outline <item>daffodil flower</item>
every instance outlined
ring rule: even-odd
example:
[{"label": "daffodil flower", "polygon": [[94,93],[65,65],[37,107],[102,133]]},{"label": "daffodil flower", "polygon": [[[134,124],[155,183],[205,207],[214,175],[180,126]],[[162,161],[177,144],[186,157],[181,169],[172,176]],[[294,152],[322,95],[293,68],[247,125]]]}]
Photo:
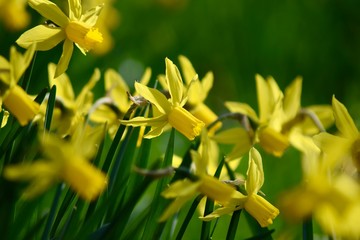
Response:
[{"label": "daffodil flower", "polygon": [[255,218],[262,227],[266,227],[273,223],[273,221],[277,216],[279,214],[279,210],[265,199],[265,198],[257,194],[262,186],[264,182],[264,175],[262,163],[262,159],[260,154],[255,148],[251,148],[249,155],[249,164],[247,172],[247,178],[245,184],[245,189],[248,195],[244,195],[237,190],[228,204],[218,208],[208,215],[200,218],[205,221],[209,221],[221,216],[225,214],[229,214],[237,210],[241,209],[245,209],[249,214]]},{"label": "daffodil flower", "polygon": [[[205,123],[205,126],[207,126],[215,121],[218,117],[204,102],[207,96],[213,85],[214,76],[211,71],[207,72],[201,81],[200,81],[196,72],[194,68],[189,59],[182,55],[179,55],[179,60],[184,79],[184,91],[188,91],[187,92],[188,99],[185,108],[191,112],[194,116]],[[164,75],[159,75],[158,79],[164,89],[168,91],[167,87],[166,80]],[[209,133],[212,134],[222,126],[221,122],[219,122],[209,129]]]},{"label": "daffodil flower", "polygon": [[[228,130],[220,135],[213,138],[218,139],[219,143],[237,143],[235,132],[240,133],[239,138],[245,138],[243,145],[236,144],[233,150],[230,154],[231,158],[241,157],[249,147],[249,143],[255,144],[259,143],[265,151],[279,157],[283,154],[290,144],[299,150],[303,152],[307,151],[308,146],[314,145],[311,136],[319,132],[319,126],[315,125],[313,120],[318,120],[318,124],[327,127],[333,123],[332,112],[330,106],[310,106],[302,110],[300,100],[301,100],[302,80],[299,76],[285,89],[285,95],[279,88],[274,79],[270,77],[265,81],[260,75],[256,75],[256,82],[259,112],[259,116],[248,104],[236,102],[226,102],[225,105],[231,112],[245,115],[257,126],[254,132],[247,129],[241,130],[236,128],[232,130]],[[311,119],[301,111],[306,112],[314,118]],[[246,135],[245,130],[248,132]]]},{"label": "daffodil flower", "polygon": [[28,67],[31,61],[34,54],[35,48],[33,44],[25,53],[24,55],[18,52],[14,46],[11,47],[10,52],[10,63],[4,58],[0,55],[0,80],[1,82],[0,87],[0,91],[1,101],[4,105],[16,118],[22,126],[28,124],[35,116],[39,110],[39,106],[17,83]]},{"label": "daffodil flower", "polygon": [[187,178],[179,180],[171,184],[161,195],[165,198],[174,198],[174,200],[167,208],[160,217],[159,221],[164,221],[179,210],[185,203],[195,196],[200,193],[207,197],[226,206],[236,192],[236,190],[232,187],[219,180],[218,179],[207,174],[207,166],[208,161],[207,156],[203,156],[196,151],[192,151],[191,153],[194,166],[193,172],[194,174],[189,179]]},{"label": "daffodil flower", "polygon": [[90,50],[94,48],[96,44],[101,43],[103,39],[102,35],[95,26],[95,25],[103,5],[99,5],[83,13],[82,10],[81,0],[68,0],[68,4],[69,12],[68,16],[54,3],[48,0],[28,0],[29,5],[52,23],[39,25],[23,33],[16,42],[20,47],[29,48],[32,44],[36,43],[36,50],[45,51],[51,49],[63,41],[64,41],[62,54],[55,72],[55,78],[59,76],[67,70],[73,51],[74,42],[84,55]]},{"label": "daffodil flower", "polygon": [[204,127],[204,123],[195,117],[183,107],[187,99],[184,93],[182,80],[179,72],[176,66],[172,62],[172,61],[166,58],[166,81],[170,95],[170,99],[168,100],[165,95],[156,89],[153,89],[139,83],[135,82],[135,88],[137,92],[155,106],[158,113],[157,115],[151,118],[140,117],[136,117],[129,120],[122,120],[121,124],[136,126],[151,126],[151,130],[143,137],[148,138],[158,137],[163,131],[165,127],[169,125],[173,127],[189,139],[192,140],[201,133],[201,129]]},{"label": "daffodil flower", "polygon": [[[344,171],[340,171],[333,159],[333,155],[323,154],[317,151],[311,154],[307,154],[303,160],[306,161],[307,168],[304,174],[303,181],[296,187],[283,193],[280,199],[280,208],[285,218],[294,222],[304,221],[310,217],[317,221],[324,232],[335,237],[350,239],[358,239],[360,236],[360,230],[357,223],[360,215],[360,188],[357,180]],[[341,146],[334,142],[333,148]]]},{"label": "daffodil flower", "polygon": [[[92,105],[93,101],[93,95],[92,90],[100,78],[100,71],[97,69],[95,69],[93,74],[88,82],[81,90],[79,94],[75,97],[71,82],[67,74],[63,74],[56,78],[54,78],[54,73],[57,66],[51,62],[48,66],[48,71],[49,83],[50,87],[56,86],[56,103],[54,110],[52,124],[52,128],[56,130],[57,134],[61,136],[72,135],[72,134],[81,122],[83,117],[87,115]],[[41,114],[39,116],[41,122],[45,113],[46,107],[46,102],[45,100],[41,106]]]},{"label": "daffodil flower", "polygon": [[328,133],[321,133],[315,136],[315,140],[318,144],[322,151],[324,151],[329,157],[331,164],[337,165],[345,163],[346,164],[352,163],[359,171],[360,167],[360,134],[352,118],[344,105],[340,102],[333,95],[332,102],[332,106],[335,120],[335,124],[340,134],[332,135]]},{"label": "daffodil flower", "polygon": [[102,130],[98,128],[96,129],[87,129],[79,127],[70,142],[53,135],[46,134],[40,139],[43,158],[30,163],[25,163],[6,166],[3,173],[5,178],[14,181],[30,181],[29,185],[24,191],[22,197],[25,199],[33,198],[45,191],[58,181],[63,181],[67,184],[84,199],[89,201],[93,200],[104,190],[107,185],[107,179],[104,173],[93,166],[89,161],[93,157],[96,152],[96,146],[101,138],[102,134]]},{"label": "daffodil flower", "polygon": [[[96,101],[92,107],[89,112],[89,118],[92,122],[99,123],[103,123],[107,122],[109,128],[109,132],[110,136],[114,137],[119,125],[118,119],[122,119],[133,103],[131,100],[129,100],[128,94],[130,90],[126,82],[118,72],[113,69],[106,70],[104,75],[106,96]],[[147,85],[150,80],[151,74],[151,68],[146,68],[140,81],[141,84]]]}]

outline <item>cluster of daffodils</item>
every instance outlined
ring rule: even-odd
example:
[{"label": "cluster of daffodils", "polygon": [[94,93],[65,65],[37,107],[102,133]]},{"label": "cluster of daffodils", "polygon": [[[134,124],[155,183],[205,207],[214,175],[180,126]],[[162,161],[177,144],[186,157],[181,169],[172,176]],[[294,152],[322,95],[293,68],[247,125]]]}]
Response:
[{"label": "cluster of daffodils", "polygon": [[[9,58],[0,56],[0,90],[1,124],[0,135],[6,136],[0,149],[2,185],[16,180],[26,182],[26,186],[21,185],[21,200],[33,199],[45,193],[55,185],[59,185],[87,201],[97,201],[102,195],[104,204],[93,208],[100,209],[107,205],[117,207],[122,204],[111,203],[109,199],[126,199],[127,195],[116,196],[112,187],[117,181],[114,176],[121,175],[121,157],[108,156],[103,162],[101,150],[109,139],[119,145],[117,156],[122,156],[133,130],[139,127],[134,151],[142,149],[143,139],[150,141],[173,128],[192,144],[189,150],[190,162],[184,157],[180,164],[175,162],[176,156],[171,152],[170,158],[174,160],[170,167],[176,175],[160,192],[162,197],[170,200],[158,218],[159,222],[165,222],[182,210],[186,203],[196,197],[203,199],[199,205],[200,219],[205,222],[243,211],[249,213],[262,228],[269,227],[280,213],[287,219],[300,222],[314,218],[326,234],[353,239],[360,238],[360,228],[356,225],[360,217],[360,187],[358,179],[360,164],[360,147],[359,132],[345,106],[333,96],[332,105],[301,106],[302,79],[298,77],[282,92],[274,79],[270,77],[265,79],[259,75],[255,76],[258,101],[258,113],[248,104],[241,102],[224,102],[229,112],[220,117],[204,103],[213,85],[214,75],[210,71],[201,79],[189,60],[184,56],[179,56],[180,69],[169,59],[165,58],[165,73],[152,79],[150,67],[145,70],[141,79],[134,81],[134,86],[129,86],[115,69],[105,69],[103,78],[100,69],[95,69],[90,79],[76,96],[66,70],[71,66],[70,61],[75,45],[85,56],[88,51],[99,49],[100,54],[108,51],[113,44],[108,30],[103,27],[108,24],[100,13],[105,6],[102,2],[92,1],[68,0],[67,11],[48,0],[27,0],[28,5],[46,18],[46,22],[22,33],[15,43],[26,50],[20,52],[16,46],[11,46]],[[303,180],[296,188],[283,193],[278,202],[272,203],[261,189],[265,180],[262,152],[280,158],[292,146],[301,154]],[[34,96],[27,93],[31,69],[36,51],[47,51],[63,43],[63,50],[58,64],[47,62],[49,90]],[[22,9],[13,27],[19,28],[27,23],[29,17],[25,11],[25,1],[0,1],[0,17],[14,14],[3,9]],[[36,130],[35,146],[24,154],[14,154],[26,137],[18,142],[16,134],[11,134],[12,129],[18,130],[25,135]],[[102,79],[105,87],[104,95],[96,100],[92,91]],[[243,157],[248,158],[247,171],[243,174],[237,169]],[[325,131],[335,123],[338,132],[333,135]],[[235,127],[228,128],[223,121],[229,119],[235,120]],[[110,213],[99,218],[112,223]],[[145,172],[146,177],[157,173],[156,169]],[[232,150],[224,153],[224,145],[232,145]],[[208,207],[210,200],[213,204],[213,209]]]}]

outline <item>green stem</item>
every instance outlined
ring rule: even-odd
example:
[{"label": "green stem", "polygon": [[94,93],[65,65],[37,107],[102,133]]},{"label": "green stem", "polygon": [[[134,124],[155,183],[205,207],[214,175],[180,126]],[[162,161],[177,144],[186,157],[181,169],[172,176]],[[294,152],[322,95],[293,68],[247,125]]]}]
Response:
[{"label": "green stem", "polygon": [[41,240],[48,240],[50,236],[49,237],[50,233],[54,220],[56,211],[61,194],[62,190],[62,184],[59,184],[56,191],[54,198],[47,221],[45,227]]},{"label": "green stem", "polygon": [[313,240],[313,232],[312,217],[309,218],[305,220],[304,221],[302,227],[303,240]]}]

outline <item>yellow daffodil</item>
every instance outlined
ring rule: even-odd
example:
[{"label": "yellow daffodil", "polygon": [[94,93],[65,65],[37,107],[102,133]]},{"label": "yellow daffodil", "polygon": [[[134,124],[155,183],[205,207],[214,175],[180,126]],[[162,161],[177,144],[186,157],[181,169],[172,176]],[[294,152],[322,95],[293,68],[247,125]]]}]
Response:
[{"label": "yellow daffodil", "polygon": [[[185,82],[184,88],[187,89],[187,93],[188,99],[185,108],[189,110],[194,116],[205,123],[205,126],[207,126],[219,118],[217,116],[204,102],[209,92],[213,85],[213,81],[214,77],[212,72],[208,72],[201,81],[200,81],[196,72],[188,58],[180,54],[179,59],[181,68]],[[166,80],[164,75],[160,75],[158,78],[162,86],[165,90],[169,90],[167,88]],[[212,134],[222,126],[221,122],[217,122],[209,131],[210,134]]]},{"label": "yellow daffodil", "polygon": [[[331,164],[338,165],[344,165],[353,164],[359,171],[360,167],[360,135],[358,130],[352,118],[348,112],[345,106],[340,102],[333,96],[332,101],[333,113],[334,111],[335,124],[340,134],[332,135],[328,133],[321,133],[314,137],[316,141],[320,147],[330,159]],[[354,167],[352,171],[356,171]]]},{"label": "yellow daffodil", "polygon": [[[307,146],[312,144],[311,136],[319,132],[319,127],[314,123],[315,119],[320,126],[328,127],[333,122],[332,113],[330,106],[311,106],[304,109],[301,108],[301,101],[302,80],[299,76],[287,87],[284,94],[279,88],[274,79],[270,77],[265,81],[260,75],[256,75],[256,82],[259,111],[259,115],[248,105],[244,103],[232,102],[226,102],[225,105],[231,112],[243,114],[249,118],[256,126],[254,133],[252,129],[241,130],[237,129],[225,131],[224,136],[232,135],[235,138],[234,132],[239,132],[241,138],[247,138],[244,147],[237,144],[230,156],[234,158],[239,157],[247,151],[249,141],[253,144],[259,143],[263,149],[275,156],[280,157],[290,144],[301,151],[306,151]],[[219,141],[223,141],[224,137],[220,135]],[[249,133],[245,133],[245,130]],[[230,140],[226,140],[230,143]]]},{"label": "yellow daffodil", "polygon": [[[83,117],[87,115],[92,105],[93,101],[93,94],[91,91],[94,87],[100,78],[100,71],[97,69],[95,69],[93,74],[87,84],[81,90],[76,98],[69,78],[65,73],[56,78],[53,77],[56,68],[56,64],[50,63],[48,66],[49,83],[50,87],[56,85],[56,102],[53,115],[52,125],[52,129],[56,129],[57,134],[61,136],[71,135],[78,126],[81,121]],[[42,121],[46,108],[46,100],[41,106],[41,112],[40,121]]]},{"label": "yellow daffodil", "polygon": [[27,4],[27,0],[0,0],[0,21],[4,22],[4,24],[6,28],[12,31],[17,31],[22,29],[28,25],[30,20],[30,16],[26,9]]},{"label": "yellow daffodil", "polygon": [[[118,72],[113,69],[107,69],[104,76],[106,96],[96,101],[91,109],[89,113],[89,118],[92,122],[99,123],[103,123],[107,122],[110,136],[114,137],[116,131],[119,126],[119,122],[118,119],[122,119],[130,107],[133,102],[129,99],[128,94],[130,90],[126,82]],[[151,74],[151,69],[147,67],[140,81],[140,84],[147,85],[150,80]]]},{"label": "yellow daffodil", "polygon": [[99,5],[83,13],[82,10],[81,0],[68,0],[68,4],[69,12],[68,16],[54,3],[48,0],[28,0],[29,5],[52,23],[39,25],[23,33],[16,42],[20,47],[29,48],[32,44],[36,43],[36,50],[45,51],[51,49],[63,41],[64,41],[62,54],[55,72],[55,78],[59,76],[66,71],[72,55],[74,42],[81,51],[84,54],[95,47],[95,45],[103,41],[102,35],[95,26],[95,25],[103,5]]},{"label": "yellow daffodil", "polygon": [[174,200],[167,208],[163,213],[159,221],[164,221],[179,210],[184,204],[196,195],[200,193],[209,198],[213,200],[218,202],[223,205],[227,205],[232,196],[236,194],[236,190],[230,186],[207,174],[207,169],[208,157],[206,154],[202,155],[204,152],[200,153],[192,150],[191,154],[194,167],[193,169],[194,175],[191,176],[191,179],[183,179],[176,181],[169,186],[166,190],[161,193],[164,198],[175,198]]},{"label": "yellow daffodil", "polygon": [[262,227],[266,227],[273,223],[273,221],[277,216],[279,214],[279,210],[265,199],[265,198],[257,194],[262,186],[264,182],[264,176],[262,164],[262,159],[260,154],[255,148],[251,148],[249,155],[249,164],[247,174],[247,178],[245,184],[245,189],[248,195],[244,195],[236,191],[232,198],[228,204],[217,209],[210,214],[201,218],[201,219],[205,221],[209,221],[220,216],[225,214],[229,214],[237,210],[241,209],[245,209],[249,214],[255,218]]},{"label": "yellow daffodil", "polygon": [[23,126],[29,123],[39,111],[39,106],[17,83],[28,67],[31,61],[34,54],[35,48],[33,44],[23,55],[17,51],[15,47],[11,47],[10,52],[10,63],[4,58],[0,55],[0,90],[1,102],[4,104],[5,108],[9,110],[11,114],[13,114],[18,121]]},{"label": "yellow daffodil", "polygon": [[296,222],[302,221],[312,216],[319,224],[325,233],[329,234],[336,238],[337,237],[348,239],[359,239],[360,233],[357,223],[360,219],[360,188],[357,180],[352,177],[345,172],[339,171],[332,159],[333,156],[326,155],[322,156],[318,150],[312,154],[307,154],[304,159],[307,163],[307,168],[304,175],[304,178],[301,184],[293,189],[284,193],[280,200],[281,211],[286,219]]},{"label": "yellow daffodil", "polygon": [[84,199],[89,201],[93,200],[104,190],[107,185],[107,179],[104,173],[93,166],[89,161],[93,157],[96,152],[96,146],[103,135],[101,129],[91,129],[79,127],[70,142],[64,140],[49,134],[45,134],[41,140],[42,153],[44,158],[37,160],[32,163],[24,163],[5,167],[3,176],[9,180],[18,181],[30,181],[30,185],[25,190],[22,196],[26,199],[32,198],[40,194],[45,191],[55,183],[59,181],[63,181],[67,184]]},{"label": "yellow daffodil", "polygon": [[151,130],[143,137],[152,138],[160,135],[165,127],[169,125],[173,127],[189,139],[192,140],[201,133],[202,128],[204,127],[204,123],[195,117],[189,112],[183,108],[187,98],[184,92],[182,80],[177,67],[172,62],[172,61],[166,58],[166,81],[170,95],[170,99],[168,100],[165,95],[156,89],[153,89],[139,83],[135,82],[135,88],[137,92],[155,106],[158,113],[152,118],[136,117],[128,121],[122,120],[121,123],[126,125],[137,126],[151,126]]}]

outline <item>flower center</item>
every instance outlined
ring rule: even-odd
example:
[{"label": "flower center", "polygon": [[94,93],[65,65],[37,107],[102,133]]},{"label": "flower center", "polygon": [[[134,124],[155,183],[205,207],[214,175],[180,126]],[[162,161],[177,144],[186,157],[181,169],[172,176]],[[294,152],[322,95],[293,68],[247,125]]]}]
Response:
[{"label": "flower center", "polygon": [[86,51],[88,51],[94,48],[96,44],[101,43],[103,40],[102,34],[99,32],[97,28],[95,28],[89,27],[82,23],[77,21],[72,21],[70,22],[69,22],[65,29],[66,34],[69,39],[77,44]]},{"label": "flower center", "polygon": [[262,147],[268,152],[274,155],[275,156],[280,157],[287,148],[289,146],[289,142],[287,137],[280,133],[269,127],[266,127],[259,130],[259,142]]}]

